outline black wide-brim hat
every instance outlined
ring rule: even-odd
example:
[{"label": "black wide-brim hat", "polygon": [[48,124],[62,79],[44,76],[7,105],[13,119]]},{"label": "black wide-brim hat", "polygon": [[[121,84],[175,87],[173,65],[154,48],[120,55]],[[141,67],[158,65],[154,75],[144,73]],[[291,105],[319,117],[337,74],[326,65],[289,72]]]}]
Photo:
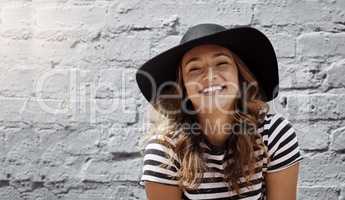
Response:
[{"label": "black wide-brim hat", "polygon": [[164,83],[168,81],[177,81],[177,68],[180,61],[185,53],[192,48],[201,44],[217,44],[226,47],[239,56],[242,61],[246,64],[257,80],[259,85],[264,93],[263,100],[267,102],[275,98],[278,94],[279,83],[278,66],[276,55],[273,47],[269,39],[259,30],[249,26],[239,26],[228,29],[218,24],[206,23],[191,26],[183,36],[179,44],[157,55],[144,63],[136,72],[136,80],[140,90],[146,99],[152,104],[157,96],[158,88]]}]

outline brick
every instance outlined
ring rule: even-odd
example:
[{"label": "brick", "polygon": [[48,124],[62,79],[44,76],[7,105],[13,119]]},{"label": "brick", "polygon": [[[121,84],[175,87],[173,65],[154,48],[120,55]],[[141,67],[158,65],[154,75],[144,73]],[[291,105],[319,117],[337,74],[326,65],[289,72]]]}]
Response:
[{"label": "brick", "polygon": [[51,70],[47,70],[39,74],[39,75],[35,81],[35,85],[33,86],[33,90],[36,96],[40,98],[47,99],[62,99],[66,100],[67,99],[74,100],[81,99],[85,98],[90,95],[87,90],[87,87],[94,86],[96,83],[97,74],[92,70],[67,69],[53,69]]},{"label": "brick", "polygon": [[96,96],[99,98],[127,98],[132,96],[136,97],[140,95],[139,91],[133,89],[136,88],[135,76],[135,69],[123,69],[119,68],[117,69],[106,69],[99,72],[99,81],[96,87],[97,87],[96,92]]},{"label": "brick", "polygon": [[12,187],[1,187],[0,190],[0,198],[6,200],[23,200],[23,198],[21,198],[21,194],[16,190]]},{"label": "brick", "polygon": [[43,71],[42,69],[32,68],[21,69],[19,68],[12,68],[8,69],[4,68],[1,68],[0,71],[1,71],[0,80],[0,91],[2,95],[9,96],[14,96],[25,97],[32,96],[33,94],[33,87],[36,79],[38,79],[39,75]]},{"label": "brick", "polygon": [[[66,102],[63,100],[59,100],[25,99],[27,100],[10,97],[5,97],[0,102],[0,107],[3,111],[0,119],[10,122],[13,121],[39,122],[46,123],[57,123],[66,124],[70,122],[76,122],[76,121],[88,123],[104,122],[111,121],[121,123],[136,123],[136,116],[135,103],[133,99],[96,99]],[[112,113],[121,113],[120,117]]]},{"label": "brick", "polygon": [[62,101],[54,100],[34,100],[29,98],[25,99],[10,97],[2,97],[0,102],[0,106],[3,111],[0,117],[1,120],[10,121],[43,122],[41,123],[59,123],[66,124],[67,117],[66,110],[60,107]]},{"label": "brick", "polygon": [[[62,42],[49,42],[42,40],[10,40],[0,40],[0,43],[2,47],[0,50],[0,54],[1,62],[6,64],[6,66],[17,67],[30,66],[39,68],[39,67],[43,66],[47,68],[51,67],[58,63],[63,66],[74,66],[76,62],[78,64],[80,59],[79,54],[73,54],[73,50],[69,48],[71,44]],[[11,55],[17,55],[15,56],[9,56]],[[72,56],[74,55],[79,55],[77,56]],[[6,51],[3,50],[6,49]]]},{"label": "brick", "polygon": [[103,149],[108,152],[134,152],[138,151],[137,146],[138,142],[144,131],[142,125],[128,127],[128,128],[115,124],[111,127],[112,128],[106,129],[107,134],[106,134],[108,137],[106,147]]},{"label": "brick", "polygon": [[[69,133],[65,133],[67,134],[59,134],[59,136],[57,136],[52,134],[48,135],[52,138],[45,142],[48,144],[43,148],[39,157],[37,160],[42,168],[47,168],[47,169],[51,168],[55,168],[65,163],[65,160],[71,159],[69,155],[68,157],[65,152],[69,152],[73,153],[73,152],[70,151],[74,149],[68,149],[68,144],[64,143],[67,141],[68,143],[69,139],[66,135]],[[38,174],[34,174],[36,175],[34,178],[39,180]],[[46,170],[42,170],[41,173],[44,171]],[[78,151],[75,150],[74,153]],[[73,148],[76,149],[77,147]],[[83,147],[78,147],[81,148]]]},{"label": "brick", "polygon": [[330,88],[345,88],[344,77],[343,75],[345,74],[345,60],[343,59],[344,60],[339,60],[333,63],[327,68],[325,69],[323,73],[326,75],[326,78],[324,82],[323,87]]},{"label": "brick", "polygon": [[296,44],[295,37],[286,33],[279,33],[271,34],[263,32],[268,35],[266,36],[271,39],[270,40],[275,50],[277,58],[290,58],[295,56],[295,48]]},{"label": "brick", "polygon": [[337,129],[332,132],[332,136],[331,149],[333,150],[340,151],[344,151],[345,149],[345,127],[342,127]]},{"label": "brick", "polygon": [[338,20],[343,16],[342,7],[331,4],[320,3],[316,1],[268,1],[268,3],[261,3],[256,5],[254,11],[254,22],[264,25],[278,25],[301,24],[305,26],[307,24],[319,24],[322,26],[328,23],[333,20]]},{"label": "brick", "polygon": [[25,131],[19,130],[21,131],[14,132],[15,135],[11,135],[7,134],[7,141],[8,143],[3,150],[5,154],[4,154],[6,161],[9,165],[16,164],[14,165],[22,166],[26,164],[27,163],[29,164],[35,157],[39,157],[40,143],[40,142],[39,138],[33,136],[36,134],[31,130],[23,130]]},{"label": "brick", "polygon": [[[83,146],[79,145],[73,137],[73,134],[61,134],[60,132],[56,131],[49,134],[45,133],[41,133],[24,129],[7,135],[7,144],[2,151],[3,158],[1,158],[0,167],[1,165],[0,176],[7,179],[14,180],[20,190],[26,191],[35,186],[33,181],[40,182],[48,180],[53,181],[59,181],[65,177],[61,175],[72,173],[79,168],[79,163],[84,159],[80,154],[85,153],[91,153],[92,147],[93,146],[85,144],[90,142],[84,142]],[[81,142],[86,136],[82,135],[77,139]],[[80,155],[74,157],[70,156],[72,154],[76,154],[79,153]],[[76,144],[72,149],[70,144]],[[78,148],[85,152],[78,152]]]},{"label": "brick", "polygon": [[54,194],[54,193],[50,191],[46,188],[39,188],[34,190],[36,191],[32,193],[28,193],[27,198],[30,199],[42,199],[57,200],[58,198],[59,197]]},{"label": "brick", "polygon": [[288,96],[287,101],[287,111],[293,120],[300,120],[329,119],[335,119],[344,118],[345,109],[345,95],[341,94],[313,94],[309,95],[292,95]]},{"label": "brick", "polygon": [[310,187],[301,187],[299,188],[299,192],[298,199],[305,200],[325,199],[330,200],[338,200],[338,197],[339,189],[330,187],[320,186],[312,186]]},{"label": "brick", "polygon": [[301,164],[300,175],[300,182],[303,186],[324,185],[339,185],[345,181],[345,170],[343,162],[344,157],[331,152],[327,152],[323,153],[318,153],[314,155],[307,156],[305,154],[304,159]]},{"label": "brick", "polygon": [[[25,97],[34,97],[46,99],[86,99],[90,97],[102,97],[100,98],[109,97],[113,98],[116,97],[124,97],[137,96],[139,91],[133,90],[134,80],[134,70],[128,69],[120,73],[118,69],[96,72],[93,70],[65,69],[39,69],[35,68],[21,69],[13,68],[15,69],[4,69],[0,79],[1,86],[0,91],[4,96]],[[99,83],[95,82],[98,76],[104,76]],[[110,95],[109,90],[114,90]],[[123,82],[123,88],[119,83]],[[91,91],[91,88],[96,91]],[[112,78],[116,78],[113,81]]]},{"label": "brick", "polygon": [[72,155],[91,154],[96,154],[99,150],[100,149],[98,145],[100,142],[101,137],[101,133],[100,130],[96,129],[88,129],[86,130],[79,130],[75,132],[70,133],[68,137],[67,137],[63,140],[63,144],[65,145],[64,151]]},{"label": "brick", "polygon": [[150,52],[150,46],[151,42],[150,39],[150,35],[147,33],[134,33],[130,35],[125,35],[123,34],[119,35],[106,43],[105,44],[104,52],[107,59],[111,61],[114,60],[123,61],[127,61],[129,60],[133,62],[138,62],[143,64],[143,60],[145,60],[149,58]]},{"label": "brick", "polygon": [[[150,57],[151,36],[147,33],[139,32],[141,33],[125,34],[121,34],[113,36],[111,33],[105,33],[105,40],[100,39],[99,42],[82,43],[78,40],[75,41],[76,47],[71,48],[76,52],[72,55],[75,55],[73,59],[67,61],[66,63],[62,61],[62,64],[71,65],[70,62],[75,59],[80,59],[76,61],[81,69],[94,69],[114,67],[125,66],[134,66],[139,65],[144,63],[144,61]],[[70,46],[73,46],[72,42]]]},{"label": "brick", "polygon": [[137,181],[139,176],[141,172],[141,166],[142,158],[134,158],[136,159],[131,159],[119,161],[104,160],[96,159],[84,164],[83,169],[84,170],[80,175],[81,180],[86,181],[102,182],[119,181]]},{"label": "brick", "polygon": [[51,28],[60,27],[67,28],[65,27],[71,28],[71,27],[75,28],[79,28],[85,26],[100,27],[104,26],[106,11],[106,7],[82,6],[70,6],[66,7],[43,7],[36,9],[37,15],[36,13],[37,19],[37,26],[41,28]]},{"label": "brick", "polygon": [[97,1],[91,0],[75,0],[71,1],[59,0],[52,0],[48,1],[44,0],[37,0],[33,3],[37,6],[42,7],[48,7],[69,6],[105,6],[109,4],[109,1],[107,0],[101,0]]},{"label": "brick", "polygon": [[280,80],[279,87],[283,89],[300,88],[315,88],[319,87],[323,83],[324,79],[323,73],[320,72],[320,63],[306,62],[296,64],[280,63],[279,64],[279,72]]},{"label": "brick", "polygon": [[107,186],[101,185],[96,183],[94,184],[94,188],[90,188],[87,190],[83,192],[78,190],[72,190],[68,193],[62,198],[63,200],[76,199],[89,200],[100,199],[104,200],[117,199],[140,200],[144,200],[146,199],[146,195],[145,191],[129,184],[120,184],[112,183],[111,185]]},{"label": "brick", "polygon": [[[252,17],[252,4],[243,2],[241,3],[221,4],[211,3],[185,4],[173,2],[161,3],[146,1],[141,1],[134,6],[132,3],[127,4],[127,3],[114,4],[109,10],[108,25],[111,30],[121,29],[125,29],[129,27],[142,28],[158,28],[164,26],[164,21],[176,15],[182,25],[199,23],[209,21],[210,23],[210,18],[214,22],[229,24],[229,19],[231,19],[231,24],[249,24]],[[207,10],[207,15],[203,15],[203,10]],[[136,20],[140,17],[140,21]]]},{"label": "brick", "polygon": [[64,162],[58,166],[42,166],[34,172],[31,173],[31,177],[34,179],[38,179],[42,177],[43,176],[45,177],[44,182],[44,187],[47,188],[55,193],[55,192],[60,191],[67,191],[69,186],[73,185],[73,182],[68,181],[73,179],[75,178],[79,180],[77,176],[79,173],[81,168],[80,164],[85,160],[78,158],[80,159],[75,158],[76,162],[72,164],[67,161],[73,159],[70,157],[64,157],[64,160],[66,160],[66,163]]},{"label": "brick", "polygon": [[298,137],[298,141],[300,146],[300,149],[307,150],[326,150],[330,141],[329,136],[329,132],[331,128],[329,124],[326,122],[321,122],[323,121],[319,122],[311,122],[299,123],[295,122],[294,124],[294,128]]},{"label": "brick", "polygon": [[19,5],[15,6],[6,6],[2,7],[1,15],[0,16],[2,23],[2,28],[17,28],[21,27],[21,28],[25,27],[29,27],[33,25],[34,24],[35,8],[30,5],[24,5],[20,6]]},{"label": "brick", "polygon": [[35,39],[39,40],[50,41],[67,42],[67,44],[73,45],[72,41],[92,42],[98,39],[103,28],[95,28],[89,27],[80,29],[68,28],[57,28],[59,27],[51,28],[47,28],[43,27],[39,28],[30,28],[21,27],[5,28],[3,27],[0,31],[0,35],[4,38],[15,40],[22,40]]},{"label": "brick", "polygon": [[159,41],[152,44],[151,55],[152,56],[157,55],[162,52],[167,50],[178,44],[181,39],[181,36],[171,35],[172,36],[167,36],[163,38]]},{"label": "brick", "polygon": [[0,29],[0,34],[3,38],[7,38],[15,40],[27,40],[32,38],[33,36],[33,32],[30,28],[26,28],[20,27],[18,28],[12,28]]},{"label": "brick", "polygon": [[[60,68],[71,68],[76,65],[77,65],[84,69],[98,69],[108,65],[125,65],[122,63],[127,62],[132,66],[136,63],[143,64],[144,60],[150,58],[150,36],[147,34],[139,33],[135,33],[131,35],[121,35],[115,36],[107,41],[90,41],[102,36],[96,36],[101,33],[94,30],[86,31],[80,33],[66,32],[57,33],[51,32],[56,35],[49,36],[49,32],[42,32],[37,37],[37,39],[31,40],[0,40],[2,48],[0,52],[1,63],[4,63],[8,66],[15,66],[19,67],[26,66],[41,66],[54,68],[57,65],[62,67]],[[16,59],[10,56],[7,55],[16,55]],[[43,40],[49,38],[50,41]],[[4,48],[7,51],[2,51]]]},{"label": "brick", "polygon": [[10,97],[35,97],[47,99],[63,99],[74,98],[75,95],[79,94],[83,94],[81,90],[88,84],[95,84],[92,80],[96,78],[96,74],[90,70],[60,69],[29,68],[13,68],[7,69],[5,68],[1,70],[0,81],[0,91],[2,95]]},{"label": "brick", "polygon": [[[180,14],[178,14],[181,18],[181,24],[193,24],[198,23],[209,22],[212,18],[211,22],[218,23],[226,25],[235,25],[233,24],[243,25],[250,24],[253,14],[252,4],[243,2],[235,3],[228,4],[215,4],[211,3],[207,4],[194,4],[193,6],[183,5],[179,8]],[[201,13],[202,10],[207,10],[207,16]]]},{"label": "brick", "polygon": [[135,123],[137,119],[136,118],[135,102],[134,99],[124,99],[115,98],[113,99],[98,99],[92,100],[82,101],[73,105],[76,110],[71,117],[71,121],[79,122],[92,123],[105,122],[128,123]]},{"label": "brick", "polygon": [[44,27],[40,28],[36,28],[35,31],[34,38],[37,39],[49,41],[61,41],[59,42],[65,41],[72,46],[74,42],[74,41],[91,42],[96,40],[99,39],[100,33],[102,29],[100,28],[94,28],[90,27],[81,29],[67,28],[60,28],[56,27],[52,28],[47,28]]},{"label": "brick", "polygon": [[305,33],[301,35],[297,38],[297,54],[299,57],[306,58],[318,57],[337,56],[344,56],[345,48],[342,44],[344,44],[345,42],[345,33],[335,33],[317,32],[313,32],[311,33]]}]

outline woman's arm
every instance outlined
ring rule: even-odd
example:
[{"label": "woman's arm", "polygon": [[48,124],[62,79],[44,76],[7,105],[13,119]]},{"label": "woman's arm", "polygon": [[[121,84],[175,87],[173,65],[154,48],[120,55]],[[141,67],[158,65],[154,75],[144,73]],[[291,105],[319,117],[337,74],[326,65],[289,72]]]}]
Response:
[{"label": "woman's arm", "polygon": [[[144,151],[143,168],[142,175],[140,179],[140,185],[144,186],[146,194],[148,200],[182,200],[182,192],[179,186],[178,181],[178,171],[181,165],[177,155],[173,148],[174,144],[169,138],[165,138],[168,140],[161,140],[164,136],[158,135],[154,135],[150,140],[146,146]],[[170,160],[171,155],[174,161]],[[163,166],[162,164],[166,164],[169,166]]]},{"label": "woman's arm", "polygon": [[274,172],[267,173],[265,176],[266,185],[267,189],[267,199],[270,200],[296,200],[297,188],[298,177],[299,169],[299,162],[296,162],[296,163],[290,166],[285,169]]},{"label": "woman's arm", "polygon": [[274,114],[271,118],[270,123],[268,129],[268,155],[269,157],[266,170],[265,177],[267,192],[266,191],[268,200],[296,200],[298,178],[300,161],[304,159],[303,158],[300,152],[297,137],[296,131],[290,121],[285,118],[280,114]]},{"label": "woman's arm", "polygon": [[145,189],[148,200],[181,200],[181,197],[182,193],[179,187],[176,186],[163,184],[149,181],[145,181]]}]

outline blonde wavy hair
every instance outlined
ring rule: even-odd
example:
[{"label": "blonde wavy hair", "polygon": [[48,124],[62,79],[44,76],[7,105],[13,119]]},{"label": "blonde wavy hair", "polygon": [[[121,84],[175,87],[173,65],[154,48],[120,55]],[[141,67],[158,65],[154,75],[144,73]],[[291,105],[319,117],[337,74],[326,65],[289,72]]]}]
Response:
[{"label": "blonde wavy hair", "polygon": [[[244,94],[244,88],[239,87],[241,96],[235,99],[235,111],[229,116],[233,119],[232,123],[238,125],[252,128],[246,129],[242,129],[237,133],[231,135],[231,140],[228,139],[225,147],[226,155],[231,152],[231,157],[227,156],[224,172],[224,180],[228,185],[229,190],[235,190],[238,195],[240,195],[240,187],[249,187],[254,184],[250,181],[254,174],[262,170],[263,162],[256,166],[257,161],[261,161],[263,157],[269,159],[267,155],[267,148],[264,144],[261,135],[257,132],[257,128],[263,121],[265,116],[269,110],[268,104],[264,101],[265,95],[264,91],[259,86],[255,77],[250,71],[244,62],[234,53],[230,51],[238,69],[239,73],[239,85],[249,84],[251,86],[248,91]],[[211,169],[206,165],[202,155],[204,149],[200,145],[202,135],[193,133],[192,134],[190,129],[182,128],[181,124],[187,123],[191,125],[196,122],[196,116],[186,113],[182,108],[184,102],[187,109],[194,109],[190,100],[183,102],[182,100],[186,98],[186,90],[182,79],[181,60],[176,70],[177,76],[177,84],[182,90],[182,99],[173,99],[165,98],[160,100],[159,96],[153,105],[153,122],[149,130],[142,139],[141,143],[145,142],[152,136],[157,134],[163,136],[159,142],[170,147],[171,152],[167,153],[171,166],[175,158],[170,155],[175,152],[181,164],[178,170],[178,181],[180,189],[189,190],[195,189],[200,185],[200,181],[204,172]],[[180,94],[181,90],[176,89],[176,87],[168,87],[160,94]],[[245,177],[245,183],[241,183],[240,178]],[[166,139],[174,140],[174,146]],[[161,167],[169,167],[169,165],[161,164]],[[176,110],[180,112],[171,112]]]}]

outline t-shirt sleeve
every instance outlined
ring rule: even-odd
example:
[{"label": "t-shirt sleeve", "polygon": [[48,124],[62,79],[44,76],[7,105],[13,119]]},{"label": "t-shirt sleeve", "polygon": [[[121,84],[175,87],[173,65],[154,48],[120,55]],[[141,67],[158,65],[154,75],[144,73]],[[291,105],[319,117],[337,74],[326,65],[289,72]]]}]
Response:
[{"label": "t-shirt sleeve", "polygon": [[[157,136],[153,136],[149,141],[144,150],[144,154],[143,163],[142,173],[139,179],[139,185],[144,186],[145,181],[150,181],[164,184],[173,185],[178,185],[178,171],[180,167],[180,163],[176,154],[173,149],[174,145],[171,141],[161,144],[161,137]],[[170,162],[169,156],[174,157],[173,162]],[[160,165],[163,164],[169,165],[166,167]]]},{"label": "t-shirt sleeve", "polygon": [[268,155],[270,160],[267,165],[267,172],[275,172],[286,168],[294,164],[303,159],[303,157],[299,149],[299,146],[295,130],[290,121],[285,118],[279,113],[273,116],[271,120],[270,125],[268,132]]}]

